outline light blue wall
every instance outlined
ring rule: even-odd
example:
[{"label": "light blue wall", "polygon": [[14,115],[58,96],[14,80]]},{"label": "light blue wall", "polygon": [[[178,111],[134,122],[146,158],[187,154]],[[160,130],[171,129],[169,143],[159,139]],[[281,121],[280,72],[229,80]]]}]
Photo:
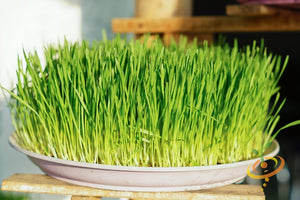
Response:
[{"label": "light blue wall", "polygon": [[81,0],[80,3],[82,10],[82,20],[83,38],[88,40],[101,39],[102,37],[102,29],[105,29],[109,38],[110,38],[114,35],[111,29],[111,22],[112,18],[130,17],[134,16],[134,0]]}]

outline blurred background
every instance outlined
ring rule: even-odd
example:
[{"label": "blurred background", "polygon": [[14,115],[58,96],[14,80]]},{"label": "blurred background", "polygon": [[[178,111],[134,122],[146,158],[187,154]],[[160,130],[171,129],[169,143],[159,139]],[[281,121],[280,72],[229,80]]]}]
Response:
[{"label": "blurred background", "polygon": [[[109,38],[113,37],[111,26],[111,19],[116,17],[119,18],[135,17],[135,0],[0,0],[0,84],[7,88],[12,88],[16,78],[15,73],[17,66],[17,61],[18,55],[22,56],[22,51],[23,47],[27,51],[37,50],[38,54],[42,54],[44,45],[50,43],[57,43],[61,41],[66,37],[69,41],[75,41],[86,39],[91,41],[102,39],[102,30],[105,29]],[[252,44],[253,40],[259,41],[263,38],[268,49],[276,54],[284,55],[290,55],[290,60],[286,70],[280,82],[282,97],[287,98],[285,105],[281,112],[281,120],[278,127],[300,118],[300,32],[278,32],[276,33],[221,33],[226,37],[228,42],[232,44],[235,37],[238,38],[240,45]],[[299,131],[300,127],[296,126],[283,131],[280,134],[277,138],[281,146],[281,150],[280,154],[286,161],[286,167],[275,177],[271,178],[271,181],[265,189],[266,199],[294,199],[292,200],[300,199],[300,148]],[[13,132],[13,128],[9,112],[6,106],[5,97],[0,91],[0,182],[4,179],[15,173],[43,173],[23,155],[17,152],[10,147],[8,143],[8,137]],[[225,6],[228,4],[234,4],[237,2],[233,0],[198,1],[194,0],[191,15],[197,16],[204,15],[225,15]],[[30,196],[33,199],[71,199],[66,196],[44,195],[35,194]],[[128,37],[133,37],[129,33]],[[251,184],[251,179],[247,181]]]}]

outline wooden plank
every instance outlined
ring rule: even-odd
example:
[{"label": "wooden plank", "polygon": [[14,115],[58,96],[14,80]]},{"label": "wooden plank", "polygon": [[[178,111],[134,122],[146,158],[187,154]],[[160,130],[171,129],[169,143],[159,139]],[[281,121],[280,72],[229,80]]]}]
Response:
[{"label": "wooden plank", "polygon": [[237,16],[213,16],[191,17],[179,17],[160,19],[127,18],[116,18],[112,20],[112,30],[116,33],[163,33],[167,32],[170,33],[174,32],[183,33],[216,33],[239,32],[254,32],[295,31],[300,31],[300,14],[298,13],[288,15],[282,15],[260,16],[245,17]]},{"label": "wooden plank", "polygon": [[23,192],[40,193],[45,193],[67,195],[74,195],[75,200],[79,196],[100,198],[98,197],[111,197],[135,199],[204,199],[202,200],[211,199],[222,199],[227,200],[231,199],[242,200],[258,200],[265,199],[264,194],[261,190],[261,187],[257,185],[231,185],[215,188],[189,192],[137,192],[115,191],[106,190],[98,189],[87,187],[79,186],[67,183],[53,178],[46,175],[38,174],[16,174],[2,181],[2,190],[9,191]]}]

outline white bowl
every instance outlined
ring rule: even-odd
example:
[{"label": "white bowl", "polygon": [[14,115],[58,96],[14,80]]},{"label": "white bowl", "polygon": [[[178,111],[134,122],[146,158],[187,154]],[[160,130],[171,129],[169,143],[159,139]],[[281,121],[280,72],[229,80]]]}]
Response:
[{"label": "white bowl", "polygon": [[[48,175],[67,182],[79,185],[111,190],[132,191],[150,191],[154,192],[173,191],[186,191],[203,189],[222,186],[234,183],[244,178],[247,174],[247,170],[248,166],[256,162],[260,158],[233,163],[208,166],[184,167],[137,167],[117,166],[98,164],[85,163],[59,159],[42,155],[25,150],[18,145],[13,136],[10,136],[9,141],[12,147],[25,154],[42,170]],[[274,140],[272,144],[267,150],[265,156],[274,157],[279,151],[279,146],[278,142]]]}]

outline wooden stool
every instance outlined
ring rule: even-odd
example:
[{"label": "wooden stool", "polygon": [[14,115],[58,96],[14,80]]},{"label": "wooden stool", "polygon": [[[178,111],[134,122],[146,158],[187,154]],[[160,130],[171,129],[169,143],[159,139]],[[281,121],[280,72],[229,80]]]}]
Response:
[{"label": "wooden stool", "polygon": [[41,174],[15,174],[3,181],[2,184],[1,190],[6,191],[37,193],[44,193],[64,195],[72,195],[72,200],[98,200],[102,197],[108,197],[134,199],[184,199],[182,200],[193,199],[209,200],[218,199],[255,200],[261,200],[265,199],[264,193],[261,191],[261,187],[257,185],[244,185],[242,184],[238,185],[234,184],[216,188],[196,191],[178,192],[137,192],[115,191],[98,189],[70,184],[53,178],[49,176]]}]

